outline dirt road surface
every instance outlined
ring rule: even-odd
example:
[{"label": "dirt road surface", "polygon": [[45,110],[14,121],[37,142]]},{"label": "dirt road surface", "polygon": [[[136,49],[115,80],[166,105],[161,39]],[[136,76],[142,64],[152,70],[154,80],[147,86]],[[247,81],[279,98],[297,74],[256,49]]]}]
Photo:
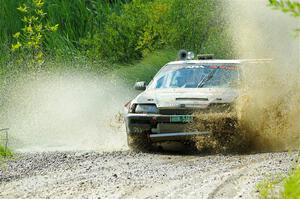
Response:
[{"label": "dirt road surface", "polygon": [[115,152],[60,152],[26,153],[17,154],[16,158],[1,166],[0,179],[0,198],[119,198],[257,198],[256,184],[265,177],[279,173],[283,174],[288,172],[296,158],[296,153],[265,153],[246,155],[192,155],[157,153],[136,153],[129,151],[119,151]]}]

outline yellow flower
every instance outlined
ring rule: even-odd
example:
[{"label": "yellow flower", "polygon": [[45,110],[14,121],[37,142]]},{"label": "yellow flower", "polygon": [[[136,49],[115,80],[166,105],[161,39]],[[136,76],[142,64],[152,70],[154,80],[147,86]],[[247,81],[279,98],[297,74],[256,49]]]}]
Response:
[{"label": "yellow flower", "polygon": [[34,45],[33,46],[37,49],[39,46],[39,42],[34,42]]},{"label": "yellow flower", "polygon": [[27,26],[26,26],[22,29],[24,32],[31,33],[33,32],[32,27],[31,25]]},{"label": "yellow flower", "polygon": [[49,26],[49,30],[52,32],[56,32],[59,26],[59,24],[57,24],[53,26]]},{"label": "yellow flower", "polygon": [[39,59],[43,58],[43,52],[39,51],[41,52],[38,52],[38,54],[36,56],[37,59]]},{"label": "yellow flower", "polygon": [[45,13],[44,13],[42,9],[38,9],[34,11],[36,12],[36,14],[40,16],[43,16],[47,14]]},{"label": "yellow flower", "polygon": [[12,36],[17,39],[17,37],[18,39],[21,33],[19,32],[17,32]]},{"label": "yellow flower", "polygon": [[39,32],[37,35],[33,35],[30,39],[32,40],[30,41],[34,43],[32,44],[36,47],[37,47],[41,44],[42,36]]},{"label": "yellow flower", "polygon": [[43,64],[44,62],[44,60],[42,58],[37,60],[38,64]]},{"label": "yellow flower", "polygon": [[31,17],[32,22],[33,21],[37,21],[38,19],[38,17],[32,16]]},{"label": "yellow flower", "polygon": [[38,41],[42,39],[42,36],[39,32],[36,37]]},{"label": "yellow flower", "polygon": [[25,15],[22,20],[24,22],[28,22],[28,19]]},{"label": "yellow flower", "polygon": [[23,6],[20,5],[17,9],[18,10],[21,12],[26,13],[28,12],[28,8],[25,3],[24,5],[23,3]]},{"label": "yellow flower", "polygon": [[44,5],[44,1],[42,0],[33,0],[34,3],[36,7],[40,8]]},{"label": "yellow flower", "polygon": [[18,49],[22,46],[20,42],[18,41],[17,43],[12,45],[12,51],[16,51]]},{"label": "yellow flower", "polygon": [[35,30],[38,32],[41,32],[42,30],[42,26],[43,28],[42,24],[37,25],[35,26]]}]

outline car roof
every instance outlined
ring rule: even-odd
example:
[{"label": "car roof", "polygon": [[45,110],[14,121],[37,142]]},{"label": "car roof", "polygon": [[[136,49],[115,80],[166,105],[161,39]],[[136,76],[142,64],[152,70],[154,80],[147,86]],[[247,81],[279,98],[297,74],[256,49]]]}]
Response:
[{"label": "car roof", "polygon": [[250,63],[269,63],[273,61],[273,59],[268,58],[265,58],[261,59],[217,59],[199,60],[187,60],[173,61],[168,63],[168,65],[188,64],[233,64]]},{"label": "car roof", "polygon": [[172,65],[185,64],[231,64],[229,63],[236,64],[240,64],[241,62],[241,60],[236,60],[220,59],[214,59],[212,60],[191,60],[175,61],[169,62],[168,65]]}]

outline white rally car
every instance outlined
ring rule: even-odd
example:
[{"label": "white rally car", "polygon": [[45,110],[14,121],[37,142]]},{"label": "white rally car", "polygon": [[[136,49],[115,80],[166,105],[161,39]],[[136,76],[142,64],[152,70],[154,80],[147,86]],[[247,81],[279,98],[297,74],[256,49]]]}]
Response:
[{"label": "white rally car", "polygon": [[191,54],[183,51],[180,55],[180,60],[171,62],[163,66],[148,85],[144,82],[137,82],[134,87],[138,90],[145,90],[125,105],[125,118],[128,144],[132,149],[147,150],[151,147],[153,143],[168,141],[185,141],[193,139],[196,136],[204,136],[213,134],[211,129],[204,129],[200,131],[190,130],[186,127],[193,122],[195,112],[200,113],[223,112],[231,109],[238,95],[238,86],[240,78],[240,72],[239,68],[241,60],[231,60],[213,59],[209,56],[201,56],[197,59],[189,59]]}]

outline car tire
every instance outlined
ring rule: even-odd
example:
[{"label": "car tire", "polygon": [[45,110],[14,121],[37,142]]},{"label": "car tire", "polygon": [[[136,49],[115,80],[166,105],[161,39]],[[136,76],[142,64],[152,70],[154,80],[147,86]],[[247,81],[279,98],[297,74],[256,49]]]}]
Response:
[{"label": "car tire", "polygon": [[128,135],[127,133],[127,142],[130,149],[134,151],[139,151],[146,152],[150,150],[151,148],[151,144],[146,134],[138,135]]}]

